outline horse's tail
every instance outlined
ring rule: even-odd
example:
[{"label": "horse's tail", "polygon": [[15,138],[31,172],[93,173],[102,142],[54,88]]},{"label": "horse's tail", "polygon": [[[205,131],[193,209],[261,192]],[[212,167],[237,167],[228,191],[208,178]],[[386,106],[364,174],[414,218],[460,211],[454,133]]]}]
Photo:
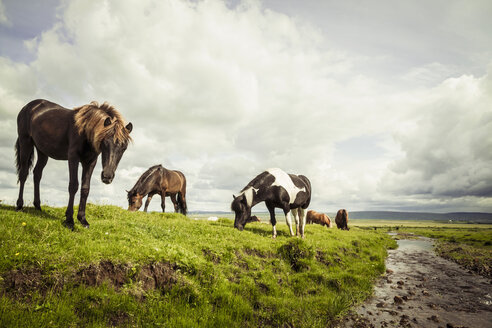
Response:
[{"label": "horse's tail", "polygon": [[177,197],[178,206],[180,210],[180,211],[183,215],[187,215],[187,206],[185,202],[183,200],[182,193],[180,192],[178,192]]},{"label": "horse's tail", "polygon": [[[17,176],[19,177],[20,169],[20,152],[19,147],[20,149],[19,141],[18,137],[15,144],[15,160]],[[19,179],[18,177],[18,181],[19,183]]]},{"label": "horse's tail", "polygon": [[[18,179],[18,183],[20,179],[21,162],[20,155],[20,147],[19,138],[17,138],[15,145],[15,160],[17,173]],[[28,164],[28,168],[30,171],[33,165],[34,153],[34,149],[33,147],[29,156]]]}]

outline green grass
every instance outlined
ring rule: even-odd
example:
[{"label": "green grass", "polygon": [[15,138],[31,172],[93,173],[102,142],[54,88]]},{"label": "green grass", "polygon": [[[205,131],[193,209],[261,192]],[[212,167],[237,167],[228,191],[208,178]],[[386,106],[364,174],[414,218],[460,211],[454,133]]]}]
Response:
[{"label": "green grass", "polygon": [[93,327],[118,326],[212,327],[222,326],[251,327],[264,326],[326,327],[337,317],[371,294],[373,281],[383,272],[387,248],[396,248],[396,243],[383,231],[371,231],[355,228],[345,232],[310,224],[306,229],[306,239],[289,237],[286,224],[278,225],[278,236],[276,240],[271,239],[271,225],[258,223],[248,224],[243,232],[234,229],[232,220],[224,219],[214,222],[192,220],[179,214],[130,212],[117,207],[88,205],[87,212],[90,229],[84,229],[77,221],[74,232],[62,227],[64,208],[43,207],[43,213],[28,208],[23,212],[15,212],[13,207],[0,205],[0,327],[88,326]]}]

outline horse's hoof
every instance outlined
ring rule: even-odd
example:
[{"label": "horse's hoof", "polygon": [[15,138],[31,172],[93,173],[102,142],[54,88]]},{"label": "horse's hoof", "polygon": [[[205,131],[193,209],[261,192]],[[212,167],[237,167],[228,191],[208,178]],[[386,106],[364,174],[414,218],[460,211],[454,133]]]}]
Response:
[{"label": "horse's hoof", "polygon": [[276,239],[276,235],[274,235],[273,234],[272,239]]},{"label": "horse's hoof", "polygon": [[83,219],[78,219],[80,223],[81,223],[84,228],[89,228],[90,225],[89,224],[85,218]]},{"label": "horse's hoof", "polygon": [[66,220],[64,221],[63,221],[62,225],[69,229],[73,231],[74,229],[74,223]]},{"label": "horse's hoof", "polygon": [[16,207],[16,210],[17,212],[22,211],[23,207],[22,206],[20,207]]}]

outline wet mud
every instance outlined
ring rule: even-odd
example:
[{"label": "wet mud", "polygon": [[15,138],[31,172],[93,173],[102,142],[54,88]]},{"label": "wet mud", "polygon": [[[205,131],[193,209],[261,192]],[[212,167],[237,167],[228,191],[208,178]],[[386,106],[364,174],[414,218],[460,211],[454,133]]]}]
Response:
[{"label": "wet mud", "polygon": [[492,327],[492,281],[461,267],[457,264],[436,255],[433,250],[433,244],[431,239],[421,237],[417,239],[406,239],[398,240],[399,247],[395,250],[390,250],[386,264],[387,270],[383,278],[376,284],[373,296],[340,323],[339,327],[443,327],[450,328],[454,327],[485,328]]}]

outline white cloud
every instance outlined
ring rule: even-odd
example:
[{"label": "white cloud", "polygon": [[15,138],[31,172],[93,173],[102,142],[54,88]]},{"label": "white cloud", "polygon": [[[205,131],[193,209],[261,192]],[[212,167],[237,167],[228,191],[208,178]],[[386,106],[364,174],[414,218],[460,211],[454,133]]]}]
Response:
[{"label": "white cloud", "polygon": [[[53,27],[27,42],[36,59],[26,64],[0,57],[0,111],[5,118],[6,139],[0,133],[1,147],[12,147],[15,140],[15,117],[22,106],[33,98],[45,98],[67,107],[75,107],[94,100],[111,102],[134,125],[133,142],[123,157],[112,185],[106,186],[99,181],[100,163],[94,173],[89,201],[127,206],[125,189],[130,189],[147,167],[157,164],[183,171],[188,179],[189,210],[228,210],[232,193],[237,192],[256,175],[270,167],[283,167],[286,171],[307,175],[313,184],[313,208],[333,210],[343,207],[360,210],[390,206],[433,205],[430,197],[465,188],[467,201],[492,210],[491,205],[475,195],[481,189],[480,178],[486,176],[490,159],[474,152],[482,152],[476,147],[465,152],[447,145],[455,141],[447,129],[455,129],[466,136],[462,147],[469,147],[478,139],[488,139],[478,117],[487,115],[485,97],[491,95],[489,78],[462,77],[447,80],[436,87],[404,90],[401,85],[384,83],[376,76],[364,75],[356,68],[371,63],[370,58],[361,54],[352,57],[341,49],[332,49],[320,30],[301,20],[264,8],[259,1],[246,1],[231,9],[223,1],[127,1],[107,2],[74,0],[66,3]],[[58,205],[66,205],[68,181],[56,172],[67,171],[67,163],[49,160],[42,182],[42,201]],[[459,164],[462,155],[472,155],[481,160],[482,165],[473,165],[474,172],[462,184],[455,177],[470,166],[454,164],[429,186],[425,177],[440,163],[452,159]],[[453,68],[437,63],[411,69],[402,78],[418,84],[422,79],[433,86]],[[1,199],[13,202],[17,194],[3,187],[12,184],[13,168],[0,174]],[[430,196],[416,200],[410,187],[431,192]],[[2,154],[0,164],[5,167],[12,157]],[[462,109],[474,106],[469,117],[463,118]],[[159,211],[161,202],[154,200],[150,209]],[[445,187],[450,176],[457,185],[452,188]],[[32,193],[32,184],[26,187],[26,200]],[[421,161],[427,158],[430,150],[434,160]]]}]

